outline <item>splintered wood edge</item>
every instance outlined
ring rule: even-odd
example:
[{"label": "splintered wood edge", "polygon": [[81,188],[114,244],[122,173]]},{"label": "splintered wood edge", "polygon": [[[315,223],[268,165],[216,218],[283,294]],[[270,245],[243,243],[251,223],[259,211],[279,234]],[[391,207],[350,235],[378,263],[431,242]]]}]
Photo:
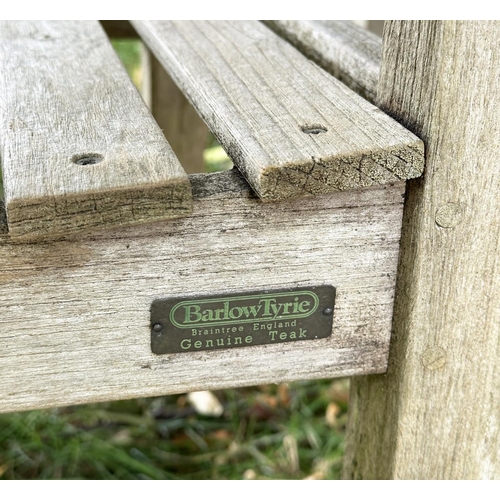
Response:
[{"label": "splintered wood edge", "polygon": [[[192,200],[204,198],[224,196],[228,195],[232,196],[252,198],[258,198],[250,186],[240,172],[233,168],[233,169],[221,172],[212,173],[192,174],[188,176],[189,184],[179,183],[179,186],[190,189],[192,193],[192,198],[181,197],[186,206],[180,206],[172,209],[173,213],[171,217],[165,216],[166,212],[164,205],[160,205],[161,211],[157,218],[152,218],[149,212],[145,220],[150,221],[167,219],[171,219],[188,215],[192,212]],[[7,235],[9,231],[4,200],[0,199],[0,234]],[[133,225],[133,223],[126,224],[120,223],[112,225],[109,224],[105,226],[111,228],[119,226]],[[61,233],[58,238],[51,235],[51,239],[67,239],[68,234]],[[30,241],[29,236],[25,238],[16,238],[16,241],[22,242],[26,242]],[[96,224],[96,226],[87,229],[91,230],[103,229],[101,224]],[[89,231],[83,231],[74,235],[78,238],[81,235],[86,235]],[[161,197],[161,191],[148,191],[148,193],[156,193]],[[75,203],[82,207],[81,200],[75,200]],[[43,241],[44,239],[42,235],[34,241]],[[134,222],[142,222],[139,219]],[[162,201],[160,197],[157,201]],[[35,206],[32,210],[36,210]]]},{"label": "splintered wood edge", "polygon": [[391,183],[418,177],[422,175],[424,168],[424,144],[419,140],[412,144],[388,149],[367,151],[350,157],[343,155],[339,157],[311,158],[310,162],[306,163],[271,166],[261,171],[259,195],[263,201],[277,201],[299,197],[316,196],[337,191],[341,191]]},{"label": "splintered wood edge", "polygon": [[[3,206],[3,219],[10,236],[20,241],[40,241],[66,235],[70,232],[85,232],[102,227],[114,227],[152,221],[182,217],[192,212],[191,186],[188,178],[175,181],[170,180],[166,185],[155,184],[98,192],[86,192],[69,195],[63,198],[52,199],[53,205],[47,205],[48,198],[32,199],[27,204],[24,200],[10,203],[7,211],[3,201],[0,212]],[[0,232],[2,229],[2,218],[0,214]],[[64,207],[64,211],[58,209],[58,204]]]}]

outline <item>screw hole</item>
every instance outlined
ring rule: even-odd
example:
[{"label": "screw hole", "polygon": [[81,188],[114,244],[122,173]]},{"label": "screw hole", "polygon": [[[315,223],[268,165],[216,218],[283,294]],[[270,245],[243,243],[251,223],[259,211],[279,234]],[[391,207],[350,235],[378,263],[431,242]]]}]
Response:
[{"label": "screw hole", "polygon": [[74,164],[82,166],[93,165],[100,163],[104,158],[102,155],[98,154],[89,154],[81,155],[80,153],[80,155],[73,156],[72,161]]},{"label": "screw hole", "polygon": [[314,125],[305,125],[301,126],[301,129],[304,133],[309,134],[317,135],[318,134],[327,132],[327,128],[321,125],[317,124],[312,124]]}]

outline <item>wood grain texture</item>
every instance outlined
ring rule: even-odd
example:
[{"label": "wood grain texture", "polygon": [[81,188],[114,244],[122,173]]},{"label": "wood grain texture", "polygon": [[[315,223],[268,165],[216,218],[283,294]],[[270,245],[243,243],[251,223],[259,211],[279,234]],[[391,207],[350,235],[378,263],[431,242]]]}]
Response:
[{"label": "wood grain texture", "polygon": [[[185,218],[97,232],[84,238],[76,236],[55,242],[38,244],[14,244],[0,235],[0,409],[5,412],[35,408],[294,380],[383,372],[386,368],[402,210],[403,183],[276,204],[262,204],[235,170],[222,173],[191,176],[195,194],[193,214]],[[332,336],[324,339],[215,351],[162,355],[151,354],[149,309],[154,298],[238,292],[332,283],[337,289]]]},{"label": "wood grain texture", "polygon": [[266,201],[324,194],[330,192],[398,181],[421,175],[423,167],[423,145],[419,139],[335,79],[258,21],[215,22],[133,21],[133,25],[148,46],[193,104],[233,161],[260,197]]},{"label": "wood grain texture", "polygon": [[500,294],[500,172],[498,165],[500,150],[500,62],[497,58],[500,22],[413,22],[389,22],[386,30],[379,93],[380,105],[425,140],[427,153],[425,178],[408,183],[389,367],[387,376],[353,378],[350,421],[345,467],[345,478],[500,479]]},{"label": "wood grain texture", "polygon": [[381,38],[351,21],[327,21],[281,20],[279,21],[263,21],[266,25],[331,74],[357,93],[371,102],[375,102],[382,48]]},{"label": "wood grain texture", "polygon": [[[0,142],[6,204],[10,235],[14,238],[64,234],[91,228],[182,216],[190,212],[192,203],[188,178],[128,76],[98,22],[68,22],[64,21],[20,22],[3,21],[0,25]],[[103,158],[99,163],[81,165],[82,158]]]},{"label": "wood grain texture", "polygon": [[8,228],[7,219],[4,201],[0,198],[0,233],[6,233],[8,232]]},{"label": "wood grain texture", "polygon": [[151,110],[153,115],[185,171],[189,174],[205,172],[203,153],[208,144],[209,130],[204,122],[184,95],[151,52]]}]

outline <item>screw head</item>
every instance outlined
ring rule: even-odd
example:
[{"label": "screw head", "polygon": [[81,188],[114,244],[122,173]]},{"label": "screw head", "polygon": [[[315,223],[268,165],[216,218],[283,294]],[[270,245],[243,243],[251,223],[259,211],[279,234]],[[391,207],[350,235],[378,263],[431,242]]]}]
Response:
[{"label": "screw head", "polygon": [[164,327],[160,324],[158,323],[153,326],[153,330],[156,332],[160,332],[163,328]]},{"label": "screw head", "polygon": [[99,163],[104,160],[104,156],[100,154],[96,153],[89,154],[82,154],[73,156],[72,161],[74,164],[82,166],[94,165]]},{"label": "screw head", "polygon": [[332,314],[333,313],[333,309],[331,308],[325,308],[323,312],[323,314],[328,316]]}]

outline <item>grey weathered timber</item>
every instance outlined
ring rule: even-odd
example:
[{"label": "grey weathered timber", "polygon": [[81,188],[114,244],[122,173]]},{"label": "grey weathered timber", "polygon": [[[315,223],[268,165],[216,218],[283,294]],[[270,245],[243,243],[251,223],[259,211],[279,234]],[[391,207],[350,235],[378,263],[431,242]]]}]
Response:
[{"label": "grey weathered timber", "polygon": [[369,31],[379,36],[380,37],[382,37],[384,24],[386,22],[383,20],[370,20],[368,21],[368,25],[367,27]]},{"label": "grey weathered timber", "polygon": [[133,21],[134,27],[177,84],[190,100],[236,165],[242,172],[261,199],[268,201],[323,194],[329,192],[386,183],[419,176],[423,169],[423,146],[420,140],[371,104],[361,98],[311,61],[261,23],[255,21],[215,22]]},{"label": "grey weathered timber", "polygon": [[266,25],[285,39],[331,74],[357,93],[371,102],[375,102],[376,93],[381,56],[381,38],[351,21],[325,21],[282,20],[280,21],[263,21]]},{"label": "grey weathered timber", "polygon": [[427,156],[425,177],[408,183],[404,219],[392,341],[387,375],[353,378],[350,407],[351,411],[345,467],[345,478],[500,479],[500,196],[500,171],[497,164],[500,153],[500,60],[497,55],[500,36],[500,22],[389,22],[384,35],[384,50],[378,98],[381,106],[425,140]]},{"label": "grey weathered timber", "polygon": [[[0,409],[5,412],[35,408],[285,381],[383,372],[386,366],[401,223],[404,183],[399,183],[274,204],[262,204],[235,169],[224,173],[191,175],[194,195],[194,213],[185,218],[93,232],[85,237],[73,236],[60,241],[36,244],[12,244],[9,238],[0,236]],[[150,344],[150,305],[157,298],[244,292],[310,285],[334,285],[337,289],[332,336],[322,339],[222,350],[163,355],[152,354]]]},{"label": "grey weathered timber", "polygon": [[128,76],[98,22],[68,22],[64,21],[18,22],[3,21],[0,26],[0,143],[6,204],[10,236],[34,238],[64,234],[91,228],[182,216],[190,212],[192,203],[188,178]]},{"label": "grey weathered timber", "polygon": [[7,233],[8,231],[7,219],[6,214],[4,201],[0,198],[0,233]]},{"label": "grey weathered timber", "polygon": [[209,130],[204,122],[184,95],[154,56],[150,52],[151,64],[151,110],[153,115],[184,169],[188,174],[205,172],[203,153],[208,144]]}]

